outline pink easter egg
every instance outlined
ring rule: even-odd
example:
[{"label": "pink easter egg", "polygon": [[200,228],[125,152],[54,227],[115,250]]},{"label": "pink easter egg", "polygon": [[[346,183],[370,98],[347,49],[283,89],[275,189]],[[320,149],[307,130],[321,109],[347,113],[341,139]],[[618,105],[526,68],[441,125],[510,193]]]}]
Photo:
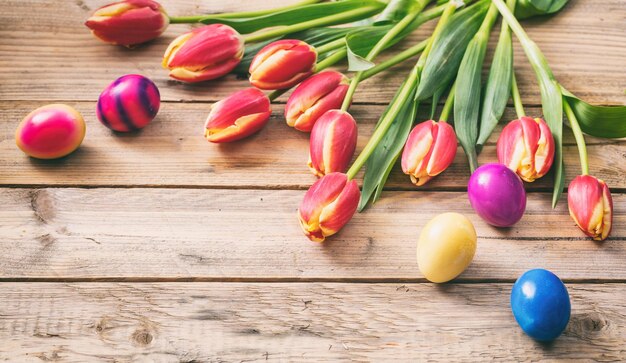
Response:
[{"label": "pink easter egg", "polygon": [[24,118],[19,125],[16,131],[15,138],[17,146],[25,153],[32,157],[40,159],[55,159],[68,155],[77,149],[81,144],[86,132],[86,126],[82,115],[72,107],[62,104],[51,104],[39,108],[33,111]]},{"label": "pink easter egg", "polygon": [[131,74],[120,77],[109,85],[100,95],[97,104],[97,117],[105,126],[115,131],[126,132],[137,130],[142,128],[149,124],[155,117],[160,107],[160,94],[156,85],[149,79],[143,76],[135,74]]}]

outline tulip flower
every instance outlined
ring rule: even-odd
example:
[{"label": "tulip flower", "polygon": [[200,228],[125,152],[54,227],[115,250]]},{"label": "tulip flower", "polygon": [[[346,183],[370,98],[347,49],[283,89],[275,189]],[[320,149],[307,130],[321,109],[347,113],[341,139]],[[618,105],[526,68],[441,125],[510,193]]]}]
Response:
[{"label": "tulip flower", "polygon": [[162,64],[166,68],[170,70],[170,77],[187,82],[199,82],[218,78],[228,73],[238,65],[244,55],[244,39],[236,30],[226,25],[220,24],[211,24],[193,30],[178,37],[170,44],[165,53]]},{"label": "tulip flower", "polygon": [[334,172],[326,175],[313,184],[306,193],[298,211],[298,216],[303,230],[305,234],[311,241],[318,242],[322,242],[328,237],[338,232],[353,216],[357,208],[360,197],[360,192],[357,183],[353,180],[349,180],[346,174]]},{"label": "tulip flower", "polygon": [[452,127],[444,121],[436,122],[432,120],[428,120],[417,125],[410,133],[403,152],[401,162],[402,169],[404,173],[410,175],[412,181],[415,185],[419,186],[423,185],[432,178],[445,170],[453,162],[457,148],[457,141],[455,133]]},{"label": "tulip flower", "polygon": [[259,89],[272,90],[287,89],[297,84],[309,76],[313,73],[317,57],[317,53],[314,47],[300,40],[293,40],[287,39],[273,42],[264,47],[256,54],[251,63],[249,71],[251,84]]},{"label": "tulip flower", "polygon": [[555,150],[555,146],[553,138],[549,128],[545,121],[539,118],[524,117],[511,121],[502,131],[497,143],[497,153],[499,162],[505,165],[518,174],[525,182],[533,182],[534,180],[543,176],[550,170],[553,162]]},{"label": "tulip flower", "polygon": [[169,17],[159,3],[149,0],[126,0],[107,5],[96,10],[92,16],[87,20],[85,24],[92,32],[98,38],[108,43],[130,47],[130,46],[146,42],[156,38],[162,34],[169,25]]},{"label": "tulip flower", "polygon": [[357,126],[355,121],[348,112],[337,110],[330,110],[321,116],[311,132],[310,141],[310,149],[308,166],[316,176],[322,176],[334,172],[345,172],[353,155],[356,148],[357,138]]},{"label": "tulip flower", "polygon": [[213,105],[205,125],[205,137],[208,141],[216,143],[231,142],[247,137],[257,132],[265,126],[271,114],[270,102],[267,96],[260,90],[253,88],[248,88],[237,92],[218,102]]},{"label": "tulip flower", "polygon": [[285,117],[288,125],[300,131],[310,132],[318,119],[321,116],[329,110],[340,108],[347,91],[348,90],[349,80],[345,75],[335,71],[324,71],[309,77],[298,86],[291,95],[288,100],[285,107]]},{"label": "tulip flower", "polygon": [[611,231],[612,223],[613,207],[612,198],[608,187],[605,182],[595,177],[588,175],[579,175],[572,180],[568,188],[568,206],[570,215],[581,230],[587,235],[598,241],[606,239]]}]

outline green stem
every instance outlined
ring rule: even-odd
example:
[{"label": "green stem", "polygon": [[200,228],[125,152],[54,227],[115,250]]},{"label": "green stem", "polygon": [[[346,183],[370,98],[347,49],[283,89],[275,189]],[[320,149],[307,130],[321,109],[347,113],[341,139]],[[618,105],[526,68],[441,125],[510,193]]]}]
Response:
[{"label": "green stem", "polygon": [[449,118],[451,112],[453,108],[454,102],[454,98],[456,87],[456,81],[452,86],[450,90],[447,98],[442,110],[439,120],[441,122],[447,122]]},{"label": "green stem", "polygon": [[347,176],[349,180],[353,179],[374,151],[389,129],[394,120],[398,115],[404,105],[409,99],[413,90],[419,81],[420,74],[432,46],[433,41],[441,32],[443,28],[456,9],[455,3],[449,2],[446,7],[430,38],[426,47],[407,79],[400,90],[396,99],[389,107],[388,111],[380,122],[364,148],[348,171]]},{"label": "green stem", "polygon": [[369,6],[360,8],[316,19],[274,29],[269,30],[261,33],[257,33],[244,36],[245,43],[253,43],[272,39],[287,34],[305,30],[307,29],[331,25],[339,24],[345,21],[369,14],[376,10],[376,8]]},{"label": "green stem", "polygon": [[380,63],[373,67],[365,71],[363,71],[362,80],[367,79],[379,73],[404,61],[418,54],[424,50],[429,42],[430,38],[428,38],[402,52],[397,54],[385,61]]},{"label": "green stem", "polygon": [[507,24],[515,34],[522,44],[523,43],[529,45],[534,43],[527,34],[523,28],[517,20],[512,12],[502,0],[492,0],[492,4],[496,6]]},{"label": "green stem", "polygon": [[563,99],[563,105],[565,113],[568,119],[576,141],[583,175],[588,175],[589,173],[588,158],[586,146],[583,134],[577,119],[571,107],[565,97]]},{"label": "green stem", "polygon": [[[339,50],[334,53],[316,64],[314,72],[318,72],[335,64],[340,61],[345,57],[347,52],[346,48]],[[290,89],[282,89],[276,90],[271,92],[268,96],[270,102],[273,101],[288,91]]]},{"label": "green stem", "polygon": [[[416,0],[420,3],[416,4],[416,9],[412,12],[408,14],[391,28],[374,46],[368,53],[364,59],[368,61],[371,61],[384,50],[389,43],[401,32],[411,24],[427,4],[429,0]],[[354,94],[359,83],[363,78],[363,70],[355,74],[351,81],[348,89],[343,101],[341,108],[342,111],[347,111],[352,101]]]},{"label": "green stem", "polygon": [[329,67],[330,67],[345,58],[345,57],[347,53],[347,50],[344,46],[344,48],[337,51],[318,63],[315,67],[315,72],[318,72]]},{"label": "green stem", "polygon": [[318,47],[316,47],[316,52],[319,54],[327,53],[327,52],[338,49],[345,45],[345,37],[341,37],[343,38],[340,38],[325,44]]},{"label": "green stem", "polygon": [[404,104],[411,96],[412,91],[418,79],[417,69],[413,68],[409,77],[402,87],[397,99],[397,102],[395,102],[389,106],[389,110],[385,115],[362,151],[347,172],[347,176],[349,180],[353,179],[374,151],[384,136],[394,120],[400,112]]},{"label": "green stem", "polygon": [[226,18],[230,19],[235,18],[249,18],[267,15],[277,12],[284,11],[300,7],[302,6],[321,2],[321,0],[304,0],[292,5],[270,9],[254,11],[211,14],[207,14],[191,16],[170,17],[170,23],[174,24],[177,23],[196,23],[203,19],[218,18]]},{"label": "green stem", "polygon": [[278,89],[280,90],[275,90],[268,94],[268,99],[269,97],[270,102],[272,102],[279,97],[288,91],[290,89]]},{"label": "green stem", "polygon": [[526,115],[524,109],[523,104],[514,71],[513,70],[512,79],[512,84],[511,82],[512,90],[511,88],[512,93],[512,97],[518,119]]}]

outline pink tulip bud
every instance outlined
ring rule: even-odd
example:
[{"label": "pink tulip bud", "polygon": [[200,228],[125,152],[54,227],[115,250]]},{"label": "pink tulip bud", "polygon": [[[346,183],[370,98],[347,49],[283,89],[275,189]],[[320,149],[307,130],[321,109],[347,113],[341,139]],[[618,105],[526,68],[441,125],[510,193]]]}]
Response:
[{"label": "pink tulip bud", "polygon": [[351,160],[355,150],[357,141],[357,126],[355,121],[349,113],[339,110],[330,110],[320,117],[318,121],[313,128],[310,138],[310,149],[308,166],[315,175],[320,176],[334,172],[345,172]]},{"label": "pink tulip bud", "polygon": [[108,43],[119,45],[130,46],[146,42],[156,38],[162,34],[169,25],[169,17],[159,3],[149,0],[127,0],[110,4],[100,8],[87,20],[85,24],[92,32],[95,36]]},{"label": "pink tulip bud", "polygon": [[453,162],[457,148],[457,141],[455,133],[452,127],[447,122],[429,120],[416,125],[411,132],[405,145],[401,161],[402,170],[406,174],[410,175],[412,181],[415,185],[419,186],[423,185],[435,176],[443,172]]},{"label": "pink tulip bud", "polygon": [[67,155],[71,153],[79,147],[85,135],[86,127],[85,123],[81,114],[72,107],[62,104],[51,104],[39,108],[33,111],[23,119],[17,129],[15,136],[16,144],[23,152],[32,157],[42,159],[56,159]]},{"label": "pink tulip bud", "polygon": [[310,132],[316,122],[326,111],[340,108],[349,86],[349,79],[341,73],[334,71],[324,71],[310,77],[305,80],[296,88],[287,101],[285,108],[285,117],[288,125],[300,131]]},{"label": "pink tulip bud", "polygon": [[316,63],[317,55],[315,48],[300,40],[290,40],[286,39],[273,42],[264,47],[255,55],[250,66],[250,81],[253,86],[261,89],[270,90],[287,89],[297,84],[312,74]]},{"label": "pink tulip bud", "polygon": [[255,133],[265,126],[271,114],[271,108],[269,98],[261,91],[254,88],[248,88],[237,92],[218,102],[213,105],[205,125],[205,137],[208,141],[216,143],[230,142],[242,139]]},{"label": "pink tulip bud", "polygon": [[176,38],[169,46],[166,51],[162,63],[163,67],[170,70],[170,77],[179,80],[191,83],[215,79],[225,75],[234,69],[242,59],[244,52],[244,39],[236,30],[226,25],[220,24],[212,24],[197,28]]},{"label": "pink tulip bud", "polygon": [[360,192],[356,181],[348,179],[346,174],[334,172],[326,175],[314,183],[306,193],[302,202],[299,207],[298,216],[303,230],[305,234],[311,241],[318,242],[322,242],[328,237],[338,232],[342,227],[348,223],[356,211],[360,197]]},{"label": "pink tulip bud", "polygon": [[579,228],[587,235],[598,241],[606,239],[609,235],[612,226],[613,204],[609,188],[604,181],[589,175],[579,175],[572,180],[568,188],[568,204],[569,212]]},{"label": "pink tulip bud", "polygon": [[515,172],[526,182],[531,182],[545,175],[549,170],[553,162],[555,150],[555,144],[550,129],[544,120],[539,118],[521,117],[520,119],[514,120],[504,127],[497,143],[497,153],[499,162]]}]

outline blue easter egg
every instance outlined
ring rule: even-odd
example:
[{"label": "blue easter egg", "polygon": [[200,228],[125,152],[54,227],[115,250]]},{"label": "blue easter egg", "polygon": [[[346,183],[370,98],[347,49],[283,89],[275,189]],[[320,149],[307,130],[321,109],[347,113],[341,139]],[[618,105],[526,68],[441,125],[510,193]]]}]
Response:
[{"label": "blue easter egg", "polygon": [[567,325],[570,317],[571,307],[568,291],[562,281],[550,271],[542,269],[534,269],[526,272],[515,282],[511,294],[511,308],[516,320],[524,332],[534,339],[541,341],[550,341],[555,339],[563,332]]}]

